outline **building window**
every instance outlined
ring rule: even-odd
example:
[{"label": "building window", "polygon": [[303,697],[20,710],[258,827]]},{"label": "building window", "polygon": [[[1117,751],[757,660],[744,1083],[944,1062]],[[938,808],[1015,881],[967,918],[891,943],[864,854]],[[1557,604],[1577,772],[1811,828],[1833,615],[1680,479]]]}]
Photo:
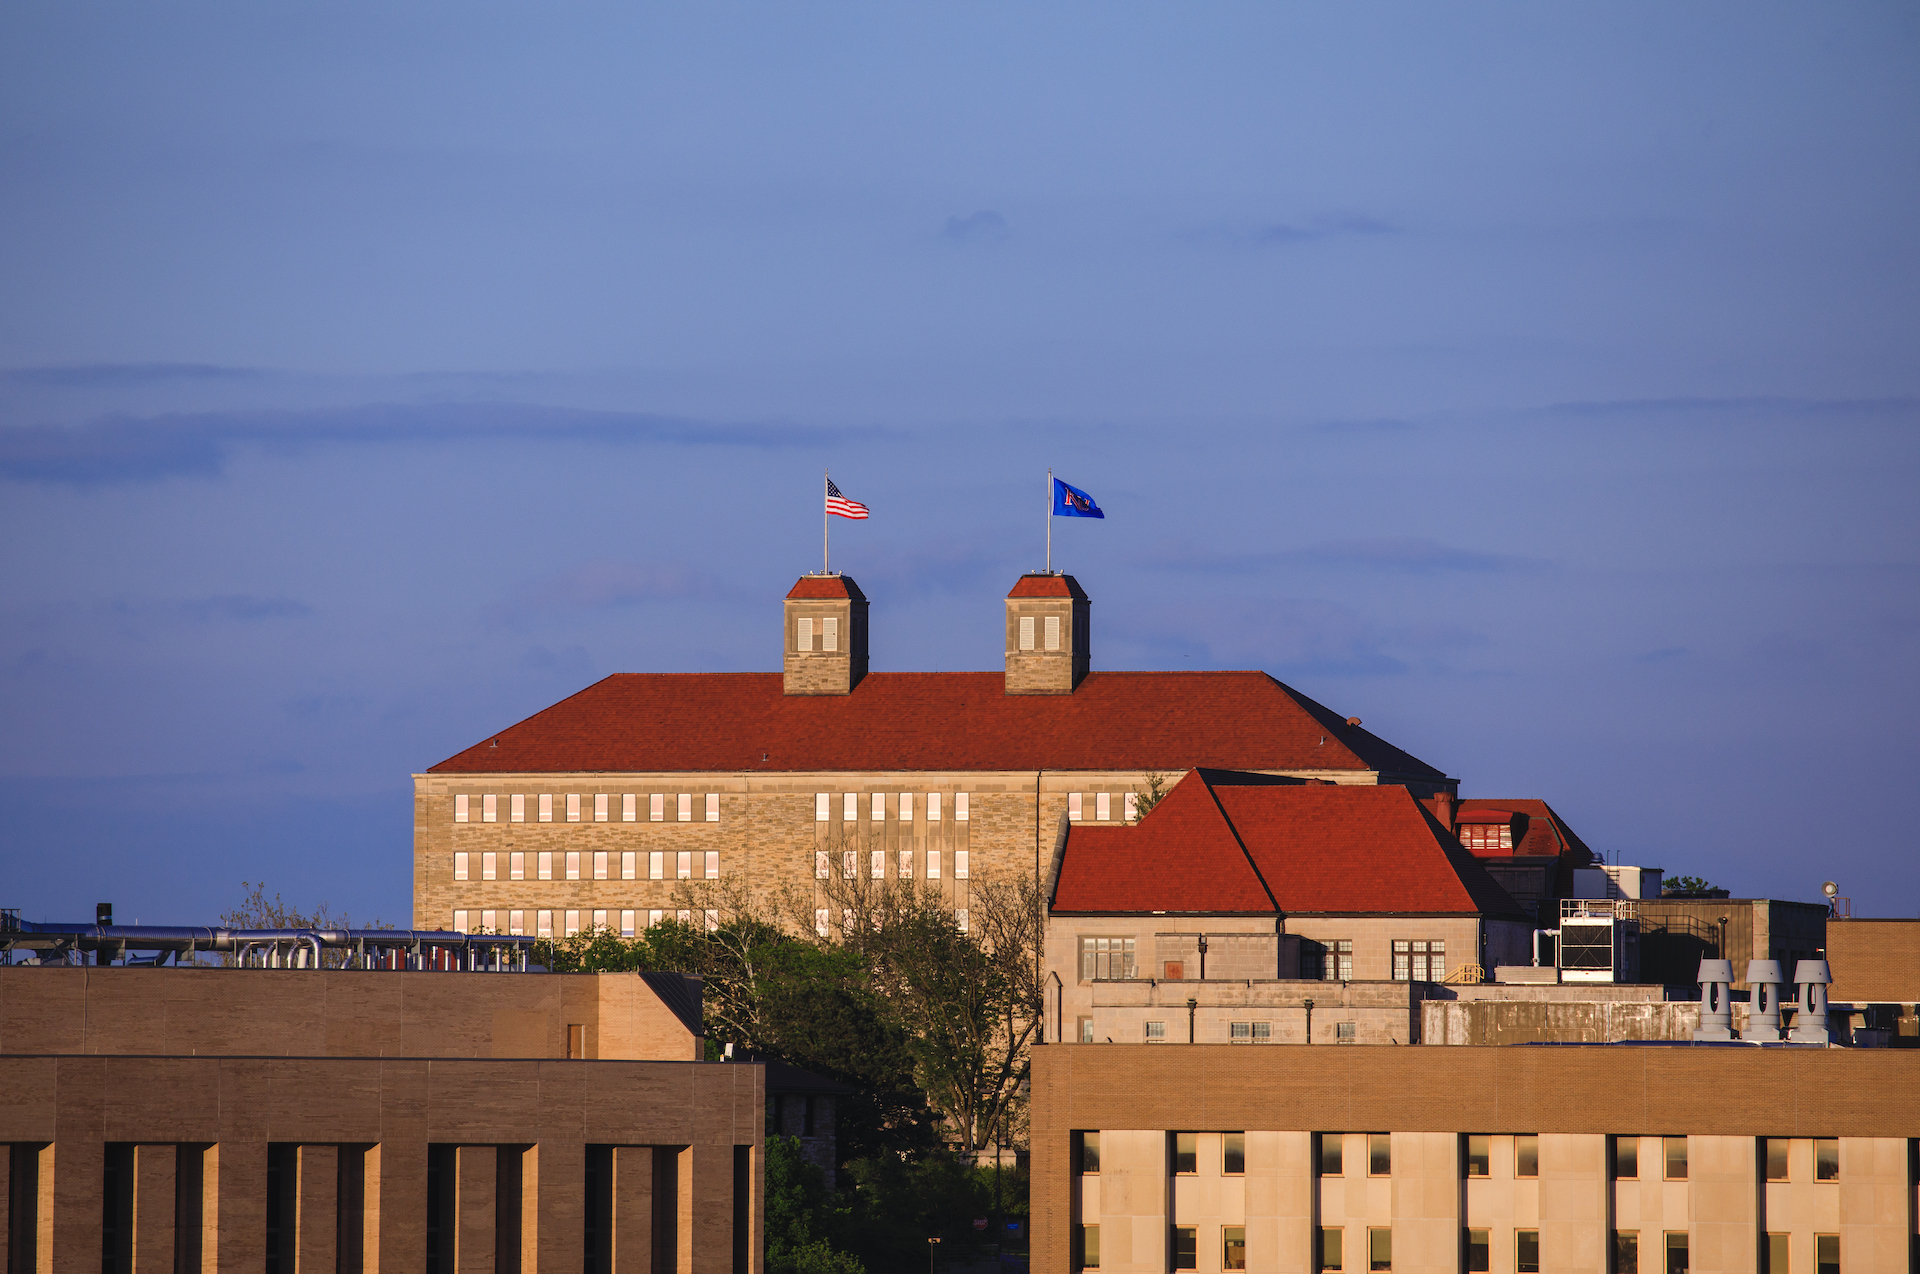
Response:
[{"label": "building window", "polygon": [[1031,651],[1035,649],[1035,622],[1033,616],[1021,616],[1018,620],[1018,649],[1022,651]]},{"label": "building window", "polygon": [[608,926],[608,912],[604,909],[592,911],[592,931],[596,933],[606,930]]},{"label": "building window", "polygon": [[468,923],[469,911],[457,909],[453,911],[452,927],[454,931],[464,933],[468,931]]},{"label": "building window", "polygon": [[1174,1270],[1197,1270],[1197,1228],[1189,1226],[1173,1226],[1172,1265]]},{"label": "building window", "polygon": [[969,879],[969,850],[956,850],[954,854],[954,870],[953,875],[955,879]]},{"label": "building window", "polygon": [[954,815],[955,821],[965,822],[970,820],[970,793],[964,792],[955,793],[954,808]]},{"label": "building window", "polygon": [[454,799],[454,822],[459,823],[467,823],[469,819],[469,797],[464,794],[457,794]]},{"label": "building window", "polygon": [[1764,1263],[1761,1268],[1763,1274],[1791,1274],[1790,1249],[1790,1235],[1783,1233],[1766,1233],[1765,1238]]},{"label": "building window", "polygon": [[899,797],[899,819],[904,822],[913,820],[913,797],[911,793],[901,793]]},{"label": "building window", "polygon": [[1391,1160],[1391,1144],[1390,1133],[1371,1133],[1367,1135],[1368,1141],[1368,1176],[1390,1176],[1392,1171]]},{"label": "building window", "polygon": [[720,797],[718,793],[710,793],[706,795],[706,804],[705,813],[707,822],[716,823],[720,821]]},{"label": "building window", "polygon": [[1357,1036],[1356,1023],[1351,1021],[1335,1022],[1335,1039],[1338,1044],[1349,1044],[1357,1042]]},{"label": "building window", "polygon": [[593,856],[593,880],[604,880],[609,879],[609,854],[605,851],[594,851]]},{"label": "building window", "polygon": [[1615,1231],[1613,1235],[1611,1274],[1639,1274],[1638,1231]]},{"label": "building window", "polygon": [[858,802],[856,793],[848,792],[843,794],[843,804],[842,821],[847,822],[858,821]]},{"label": "building window", "polygon": [[710,933],[717,931],[720,926],[719,909],[709,908],[704,910],[704,922],[706,931]]},{"label": "building window", "polygon": [[822,632],[822,652],[838,652],[838,617],[826,617],[821,620]]},{"label": "building window", "polygon": [[482,857],[482,880],[497,880],[497,854],[493,852],[483,852]]},{"label": "building window", "polygon": [[829,855],[827,851],[815,851],[815,879],[828,879],[830,874]]},{"label": "building window", "polygon": [[1399,981],[1441,982],[1445,978],[1444,941],[1423,940],[1396,940],[1392,942],[1393,979]]},{"label": "building window", "polygon": [[870,804],[870,821],[880,822],[885,820],[885,795],[877,792],[871,795]]},{"label": "building window", "polygon": [[1466,1137],[1466,1175],[1471,1178],[1484,1178],[1490,1176],[1490,1148],[1491,1136],[1483,1134],[1471,1134]]},{"label": "building window", "polygon": [[1485,1274],[1490,1270],[1489,1231],[1485,1229],[1468,1229],[1466,1233],[1466,1260],[1465,1269],[1471,1274]]},{"label": "building window", "polygon": [[1317,1235],[1317,1268],[1322,1271],[1340,1271],[1344,1269],[1343,1252],[1343,1230],[1339,1228],[1319,1228]]},{"label": "building window", "polygon": [[1839,1151],[1839,1141],[1833,1138],[1820,1138],[1814,1140],[1815,1181],[1838,1181],[1840,1174]]},{"label": "building window", "polygon": [[883,880],[885,876],[885,851],[870,851],[870,877],[875,880]]},{"label": "building window", "polygon": [[665,793],[651,793],[649,797],[649,821],[665,821]]},{"label": "building window", "polygon": [[1138,794],[1134,792],[1127,792],[1124,797],[1124,818],[1126,822],[1131,823],[1137,821],[1138,815]]},{"label": "building window", "polygon": [[1815,1238],[1815,1274],[1840,1274],[1841,1267],[1840,1250],[1840,1236],[1836,1234],[1817,1234]]},{"label": "building window", "polygon": [[909,880],[914,878],[913,854],[911,850],[898,851],[897,875],[900,879]]},{"label": "building window", "polygon": [[1272,1038],[1272,1023],[1267,1021],[1241,1022],[1230,1022],[1230,1043],[1270,1043]]},{"label": "building window", "polygon": [[970,932],[970,917],[968,909],[961,908],[955,910],[955,921],[959,932],[965,934]]},{"label": "building window", "polygon": [[1768,1138],[1764,1140],[1766,1180],[1771,1181],[1789,1181],[1789,1164],[1788,1166],[1790,1140],[1782,1138]]},{"label": "building window", "polygon": [[637,822],[637,799],[636,794],[629,793],[622,796],[622,822]]},{"label": "building window", "polygon": [[1245,1229],[1243,1226],[1223,1227],[1222,1235],[1223,1249],[1222,1256],[1222,1270],[1243,1270],[1247,1269]]},{"label": "building window", "polygon": [[516,851],[509,854],[509,879],[517,881],[525,880],[525,852]]},{"label": "building window", "polygon": [[565,856],[566,880],[580,880],[580,853],[576,851],[568,851]]},{"label": "building window", "polygon": [[692,822],[692,793],[682,793],[677,795],[677,822]]},{"label": "building window", "polygon": [[1368,1269],[1373,1272],[1392,1271],[1392,1232],[1390,1228],[1369,1228],[1368,1233]]},{"label": "building window", "polygon": [[493,794],[485,794],[482,798],[482,822],[487,823],[497,822],[497,797]]},{"label": "building window", "polygon": [[1165,1021],[1147,1021],[1144,1026],[1144,1042],[1149,1043],[1165,1043]]},{"label": "building window", "polygon": [[1081,821],[1083,817],[1083,794],[1078,792],[1070,792],[1068,796],[1068,817],[1070,821]]},{"label": "building window", "polygon": [[540,910],[537,914],[537,923],[536,936],[549,939],[553,937],[553,912],[549,910]]},{"label": "building window", "polygon": [[1319,1176],[1343,1176],[1343,1153],[1344,1135],[1337,1133],[1316,1134],[1319,1149],[1315,1166]]},{"label": "building window", "polygon": [[470,855],[466,852],[455,852],[454,857],[454,873],[453,878],[457,881],[465,881],[469,879],[469,861]]},{"label": "building window", "polygon": [[927,821],[932,822],[942,821],[942,807],[941,792],[929,792],[926,797]]},{"label": "building window", "polygon": [[1223,1175],[1243,1175],[1245,1171],[1245,1132],[1228,1132],[1223,1134]]},{"label": "building window", "polygon": [[795,647],[796,651],[811,652],[813,647],[813,620],[809,617],[801,617],[796,620],[795,633]]},{"label": "building window", "polygon": [[705,879],[718,879],[720,875],[719,851],[706,851],[705,856]]},{"label": "building window", "polygon": [[1516,1274],[1540,1274],[1539,1245],[1539,1230],[1516,1230],[1515,1235]]},{"label": "building window", "polygon": [[1301,945],[1301,977],[1308,980],[1353,981],[1353,941],[1336,939],[1323,942],[1304,940]]},{"label": "building window", "polygon": [[1615,1179],[1637,1179],[1638,1175],[1637,1165],[1639,1142],[1639,1137],[1618,1137],[1613,1140],[1613,1169],[1612,1174]]},{"label": "building window", "polygon": [[1687,1274],[1689,1267],[1689,1234],[1684,1232],[1666,1232],[1664,1236],[1665,1260],[1665,1274]]},{"label": "building window", "polygon": [[553,796],[549,793],[543,793],[538,796],[538,822],[549,823],[553,820]]},{"label": "building window", "polygon": [[1686,1137],[1667,1137],[1663,1139],[1664,1155],[1664,1175],[1666,1180],[1686,1180],[1688,1176],[1688,1145]]},{"label": "building window", "polygon": [[1513,849],[1511,823],[1494,824],[1462,824],[1459,829],[1459,838],[1464,847],[1470,850],[1509,850]]},{"label": "building window", "polygon": [[677,921],[682,925],[690,925],[692,922],[692,913],[691,909],[681,909],[677,911]]},{"label": "building window", "polygon": [[626,938],[632,938],[636,936],[636,918],[637,914],[635,910],[627,909],[620,912],[620,918],[621,937]]},{"label": "building window", "polygon": [[570,823],[577,823],[581,821],[582,802],[580,794],[571,793],[566,796],[566,820]]},{"label": "building window", "polygon": [[1044,626],[1045,642],[1045,650],[1056,651],[1060,649],[1060,617],[1056,615],[1045,616]]},{"label": "building window", "polygon": [[1073,1172],[1082,1175],[1097,1175],[1100,1170],[1099,1132],[1093,1130],[1077,1131],[1072,1134]]},{"label": "building window", "polygon": [[624,851],[621,855],[621,880],[633,880],[637,878],[637,854],[633,851]]},{"label": "building window", "polygon": [[662,923],[665,917],[665,912],[660,909],[650,909],[648,912],[648,927],[650,928],[658,925]]},{"label": "building window", "polygon": [[1095,803],[1096,809],[1095,818],[1099,821],[1106,821],[1110,820],[1111,807],[1110,803],[1111,799],[1109,792],[1096,793]]},{"label": "building window", "polygon": [[926,875],[929,880],[936,880],[942,877],[942,852],[936,849],[928,849],[926,863]]},{"label": "building window", "polygon": [[815,931],[817,936],[823,939],[829,937],[829,912],[827,908],[816,908],[815,913]]},{"label": "building window", "polygon": [[857,878],[857,854],[853,851],[843,851],[842,859],[843,879],[850,880]]},{"label": "building window", "polygon": [[664,851],[650,851],[648,857],[648,879],[653,880],[664,880],[664,865],[665,855]]},{"label": "building window", "polygon": [[564,914],[564,936],[569,938],[577,936],[580,932],[580,910],[566,910]]},{"label": "building window", "polygon": [[1514,1141],[1515,1151],[1515,1162],[1514,1175],[1518,1178],[1538,1178],[1538,1138],[1536,1134],[1515,1135]]},{"label": "building window", "polygon": [[509,934],[513,936],[525,936],[525,918],[526,914],[524,910],[509,910]]},{"label": "building window", "polygon": [[676,879],[684,880],[692,878],[692,853],[688,851],[679,851],[676,855]]},{"label": "building window", "polygon": [[1076,1037],[1080,1043],[1094,1043],[1094,1036],[1093,1019],[1089,1016],[1076,1017]]},{"label": "building window", "polygon": [[1172,1169],[1175,1175],[1197,1175],[1197,1146],[1198,1134],[1193,1132],[1175,1132],[1173,1136],[1173,1162]]},{"label": "building window", "polygon": [[1135,938],[1082,937],[1080,941],[1081,981],[1129,980],[1136,977],[1135,956]]},{"label": "building window", "polygon": [[521,823],[525,821],[525,794],[512,794],[510,798],[510,821],[514,823]]},{"label": "building window", "polygon": [[824,822],[829,820],[830,793],[816,793],[815,816],[815,821]]},{"label": "building window", "polygon": [[537,856],[537,878],[541,880],[553,880],[553,853],[542,850]]},{"label": "building window", "polygon": [[1075,1226],[1076,1267],[1082,1269],[1096,1269],[1100,1268],[1099,1229],[1098,1224]]},{"label": "building window", "polygon": [[609,795],[602,793],[594,796],[594,822],[609,822]]}]

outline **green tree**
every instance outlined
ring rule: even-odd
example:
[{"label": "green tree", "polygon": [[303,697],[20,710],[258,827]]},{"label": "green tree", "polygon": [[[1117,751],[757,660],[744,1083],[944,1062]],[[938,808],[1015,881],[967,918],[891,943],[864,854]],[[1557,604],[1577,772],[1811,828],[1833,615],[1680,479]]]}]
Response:
[{"label": "green tree", "polygon": [[829,1184],[823,1171],[803,1158],[798,1139],[772,1135],[766,1141],[766,1274],[865,1274],[866,1265],[837,1245],[853,1228],[853,1209]]},{"label": "green tree", "polygon": [[1686,893],[1695,893],[1711,891],[1718,888],[1703,878],[1689,875],[1667,877],[1663,884],[1663,892]]}]

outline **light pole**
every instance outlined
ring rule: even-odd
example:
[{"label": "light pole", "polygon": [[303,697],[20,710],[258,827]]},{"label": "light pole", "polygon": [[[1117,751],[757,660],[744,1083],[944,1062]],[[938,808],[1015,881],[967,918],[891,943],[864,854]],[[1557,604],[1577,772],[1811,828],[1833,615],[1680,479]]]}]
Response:
[{"label": "light pole", "polygon": [[1197,1008],[1197,999],[1189,997],[1186,1002],[1189,1013],[1189,1044],[1195,1043],[1195,1016]]},{"label": "light pole", "polygon": [[941,1243],[941,1238],[936,1236],[927,1238],[929,1246],[929,1274],[934,1274],[934,1259],[937,1249],[937,1245]]},{"label": "light pole", "polygon": [[1306,1018],[1306,1042],[1311,1045],[1311,1019],[1314,1002],[1310,997],[1303,1001]]}]

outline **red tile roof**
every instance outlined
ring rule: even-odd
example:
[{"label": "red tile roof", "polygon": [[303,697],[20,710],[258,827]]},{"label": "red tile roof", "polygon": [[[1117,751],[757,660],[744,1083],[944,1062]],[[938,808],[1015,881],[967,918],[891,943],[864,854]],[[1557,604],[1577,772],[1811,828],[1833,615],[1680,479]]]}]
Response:
[{"label": "red tile roof", "polygon": [[1467,914],[1518,917],[1521,909],[1403,787],[1273,783],[1248,776],[1195,770],[1184,777],[1160,804],[1134,827],[1091,827],[1079,823],[1070,827],[1052,903],[1053,911],[1066,913]]},{"label": "red tile roof", "polygon": [[866,601],[865,595],[851,578],[839,575],[825,576],[809,575],[800,577],[786,597],[790,600],[852,599]]},{"label": "red tile roof", "polygon": [[1455,823],[1514,822],[1513,847],[1511,851],[1499,848],[1477,848],[1472,852],[1481,857],[1566,857],[1576,865],[1583,866],[1600,860],[1543,800],[1476,798],[1462,803]]},{"label": "red tile roof", "polygon": [[1008,595],[1009,598],[1037,598],[1050,597],[1071,598],[1082,601],[1087,600],[1086,595],[1073,577],[1069,575],[1028,574],[1021,577]]},{"label": "red tile roof", "polygon": [[787,696],[779,673],[613,675],[432,767],[435,773],[569,772],[1183,770],[1199,765],[1245,770],[1374,771],[1409,778],[1444,780],[1445,775],[1262,672],[1092,672],[1071,695],[1006,695],[1002,672],[870,673],[846,696]]}]

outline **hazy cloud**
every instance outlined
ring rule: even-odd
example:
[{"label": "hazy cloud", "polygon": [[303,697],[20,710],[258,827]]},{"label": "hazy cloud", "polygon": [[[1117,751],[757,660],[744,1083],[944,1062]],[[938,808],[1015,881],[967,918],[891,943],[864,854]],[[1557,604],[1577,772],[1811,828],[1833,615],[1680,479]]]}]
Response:
[{"label": "hazy cloud", "polygon": [[1190,545],[1172,545],[1148,556],[1149,563],[1168,569],[1189,569],[1231,574],[1250,574],[1284,568],[1307,567],[1423,574],[1446,572],[1508,573],[1546,569],[1551,564],[1540,559],[1450,547],[1425,537],[1387,537],[1324,542],[1300,548],[1266,553],[1224,554]]},{"label": "hazy cloud", "polygon": [[0,381],[39,388],[114,389],[144,386],[163,382],[253,379],[263,374],[257,370],[196,363],[159,363],[102,364],[18,368],[0,371]]},{"label": "hazy cloud", "polygon": [[1184,232],[1179,237],[1195,243],[1213,242],[1248,248],[1282,247],[1346,237],[1374,237],[1400,233],[1399,227],[1365,214],[1341,212],[1323,214],[1300,221],[1242,222],[1221,222]]},{"label": "hazy cloud", "polygon": [[502,613],[520,614],[530,610],[567,609],[600,609],[635,605],[651,601],[692,597],[716,592],[709,575],[684,569],[608,560],[586,562],[537,582],[520,592],[516,600],[501,607]]},{"label": "hazy cloud", "polygon": [[1692,652],[1687,647],[1663,647],[1643,653],[1634,657],[1634,662],[1645,665],[1654,665],[1668,663],[1685,658]]},{"label": "hazy cloud", "polygon": [[996,242],[1005,240],[1010,234],[1008,224],[1002,215],[993,210],[979,210],[967,216],[951,216],[946,219],[941,237],[958,242]]}]

